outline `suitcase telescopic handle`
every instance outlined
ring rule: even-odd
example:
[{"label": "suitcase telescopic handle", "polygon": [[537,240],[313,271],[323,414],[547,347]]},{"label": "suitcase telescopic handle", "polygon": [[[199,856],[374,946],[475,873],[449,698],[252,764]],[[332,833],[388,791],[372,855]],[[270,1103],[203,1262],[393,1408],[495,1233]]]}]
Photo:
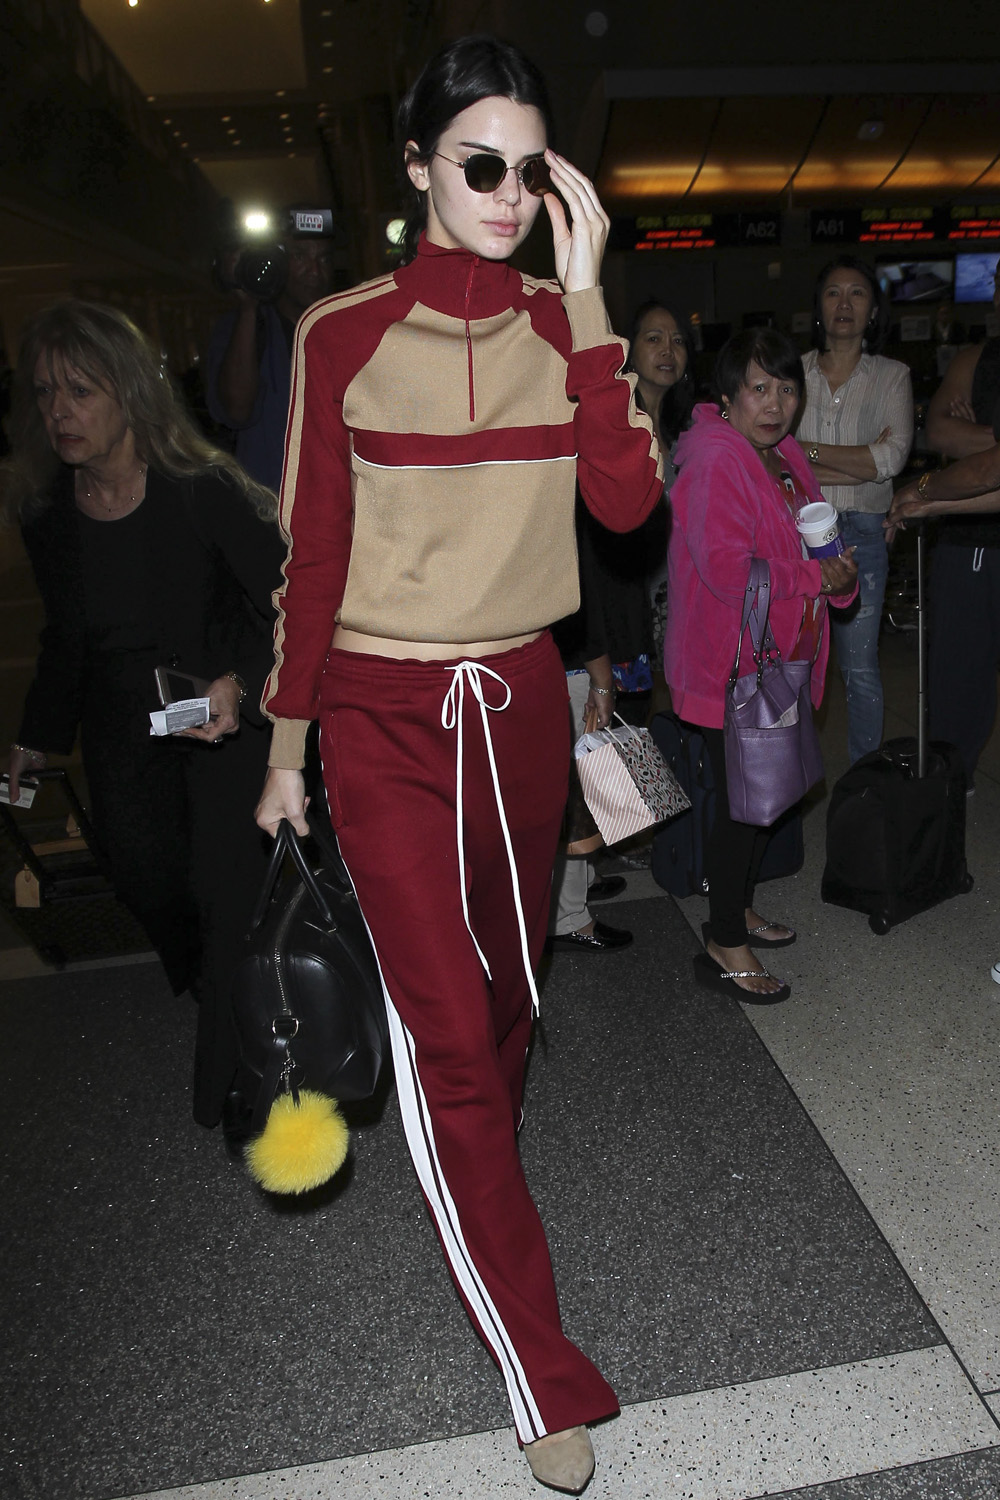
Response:
[{"label": "suitcase telescopic handle", "polygon": [[918,636],[918,684],[917,773],[920,780],[926,776],[927,762],[927,660],[926,637],[925,586],[924,564],[925,560],[925,541],[926,523],[922,519],[916,524],[917,542],[917,614]]}]

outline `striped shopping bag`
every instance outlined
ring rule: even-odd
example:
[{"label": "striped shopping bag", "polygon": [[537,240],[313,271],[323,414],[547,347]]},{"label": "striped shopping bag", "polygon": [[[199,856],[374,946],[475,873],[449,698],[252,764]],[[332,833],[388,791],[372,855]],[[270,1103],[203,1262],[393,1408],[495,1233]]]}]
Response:
[{"label": "striped shopping bag", "polygon": [[664,822],[688,809],[690,801],[646,729],[628,725],[616,715],[616,726],[582,735],[575,747],[576,766],[585,801],[607,845],[612,845],[651,826]]}]

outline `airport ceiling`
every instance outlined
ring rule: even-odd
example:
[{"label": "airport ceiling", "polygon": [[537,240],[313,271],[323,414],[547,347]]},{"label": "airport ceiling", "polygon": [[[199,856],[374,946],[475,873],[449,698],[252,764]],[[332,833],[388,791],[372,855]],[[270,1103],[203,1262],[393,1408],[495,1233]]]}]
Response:
[{"label": "airport ceiling", "polygon": [[[602,12],[571,4],[559,7],[566,25],[538,24],[550,8],[534,6],[524,40],[555,84],[557,111],[583,149],[611,207],[625,213],[659,206],[855,202],[865,195],[960,197],[1000,191],[1000,99],[994,66],[943,62],[886,64],[884,49],[863,63],[768,65],[760,51],[740,67],[739,32],[726,45],[728,4],[707,7],[720,25],[710,54],[728,61],[725,67],[636,67],[671,55],[661,30],[670,23],[670,10],[639,3]],[[406,80],[408,53],[432,7],[427,0],[209,0],[82,0],[82,8],[185,147],[222,191],[233,177],[230,164],[257,162],[261,181],[281,181],[282,162],[317,157],[319,137],[346,104],[381,95],[393,101]],[[516,18],[517,6],[494,5],[491,18],[499,31]],[[958,4],[951,9],[975,23],[977,7]],[[468,7],[470,29],[486,8]],[[830,13],[850,19],[849,4]]]},{"label": "airport ceiling", "polygon": [[[391,118],[399,95],[438,37],[488,28],[522,42],[546,73],[553,91],[560,144],[594,175],[611,214],[627,216],[673,208],[858,206],[881,202],[1000,200],[1000,106],[994,0],[953,0],[945,29],[930,26],[923,42],[862,0],[841,0],[831,10],[786,6],[767,16],[744,0],[717,0],[709,7],[670,8],[640,0],[593,10],[597,0],[277,0],[79,0],[81,11],[124,65],[183,154],[196,161],[217,191],[241,206],[272,206],[318,193],[377,214],[396,209]],[[51,265],[61,260],[48,238],[36,258]]]}]

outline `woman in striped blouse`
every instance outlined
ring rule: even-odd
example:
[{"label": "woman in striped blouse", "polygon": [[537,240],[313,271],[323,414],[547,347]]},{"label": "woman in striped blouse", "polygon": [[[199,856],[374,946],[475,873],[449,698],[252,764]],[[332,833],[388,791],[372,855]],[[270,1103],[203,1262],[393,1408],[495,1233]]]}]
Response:
[{"label": "woman in striped blouse", "polygon": [[906,463],[914,430],[910,372],[906,365],[879,354],[889,329],[889,304],[871,268],[852,256],[842,256],[822,269],[815,290],[814,348],[804,356],[805,403],[796,434],[809,459],[826,499],[839,511],[845,546],[854,546],[859,578],[859,605],[832,623],[833,638],[847,694],[849,758],[852,763],[879,746],[882,737],[883,697],[878,655],[878,637],[887,573],[887,552],[882,523],[893,497],[892,479]]}]

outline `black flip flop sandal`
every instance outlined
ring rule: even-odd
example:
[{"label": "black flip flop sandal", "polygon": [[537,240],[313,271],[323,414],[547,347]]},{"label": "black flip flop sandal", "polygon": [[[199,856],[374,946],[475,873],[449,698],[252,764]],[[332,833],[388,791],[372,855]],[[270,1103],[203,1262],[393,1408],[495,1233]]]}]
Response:
[{"label": "black flip flop sandal", "polygon": [[[789,946],[797,940],[797,934],[792,931],[789,937],[776,940],[768,940],[754,935],[763,932],[776,925],[785,925],[765,922],[761,925],[752,929],[747,929],[749,942],[751,947],[780,948]],[[711,936],[710,923],[706,921],[702,925],[703,941],[706,949]]]},{"label": "black flip flop sandal", "polygon": [[[750,992],[735,982],[739,979],[761,977],[759,971],[725,971],[720,964],[707,953],[702,953],[695,956],[693,960],[697,984],[748,1004],[767,1005],[783,1002],[790,997],[791,987],[786,983],[774,992]],[[765,970],[766,977],[773,977]]]},{"label": "black flip flop sandal", "polygon": [[790,936],[780,939],[766,939],[757,935],[767,931],[772,927],[784,924],[765,922],[759,926],[747,929],[750,943],[752,947],[781,948],[789,946],[796,941],[797,934],[789,928]]}]

